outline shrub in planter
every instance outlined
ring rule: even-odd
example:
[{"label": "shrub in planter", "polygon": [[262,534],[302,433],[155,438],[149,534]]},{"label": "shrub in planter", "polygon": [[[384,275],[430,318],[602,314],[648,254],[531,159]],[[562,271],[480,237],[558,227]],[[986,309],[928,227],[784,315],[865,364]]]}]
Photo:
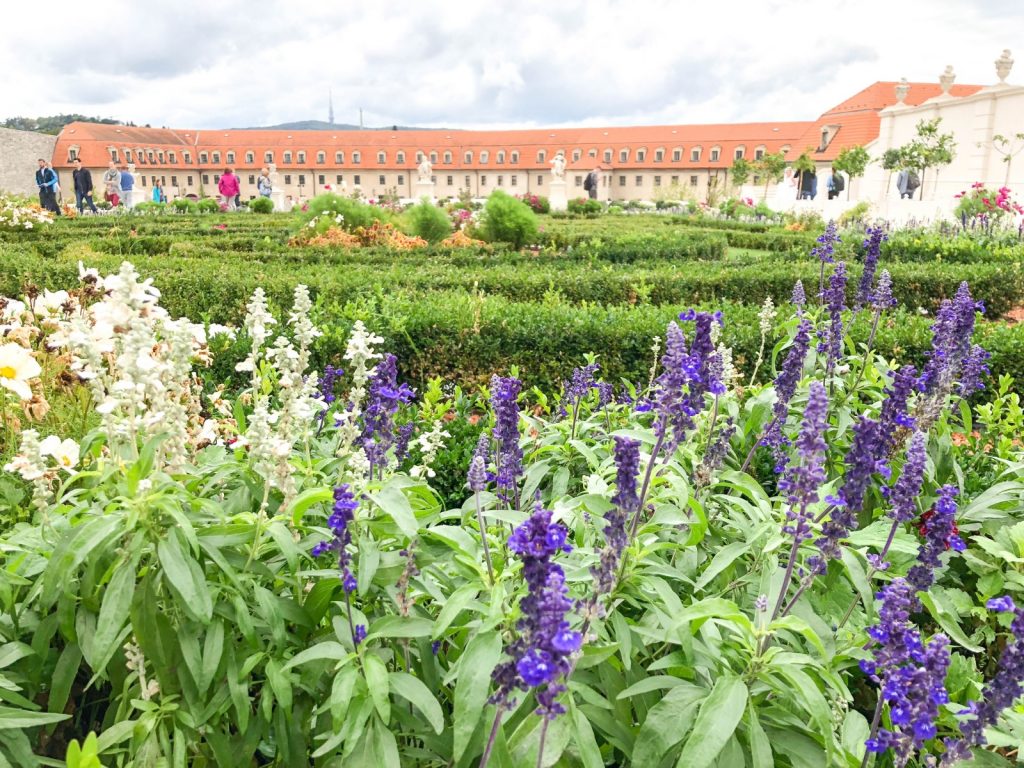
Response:
[{"label": "shrub in planter", "polygon": [[249,202],[248,207],[252,212],[262,214],[268,214],[273,212],[274,205],[272,199],[265,197],[259,197]]},{"label": "shrub in planter", "polygon": [[304,224],[329,214],[329,218],[334,219],[339,215],[344,219],[340,224],[344,229],[351,231],[359,227],[371,227],[376,220],[387,223],[393,221],[394,217],[390,212],[383,208],[367,204],[350,197],[346,197],[332,193],[326,193],[314,197],[303,210],[301,219]]},{"label": "shrub in planter", "polygon": [[220,212],[220,204],[216,199],[210,198],[203,198],[196,203],[196,210],[200,213],[215,213]]},{"label": "shrub in planter", "polygon": [[420,237],[432,243],[439,242],[452,233],[452,224],[447,213],[425,197],[421,202],[408,209],[403,215],[403,225],[406,232]]},{"label": "shrub in planter", "polygon": [[484,219],[479,233],[489,242],[507,242],[518,248],[537,239],[538,233],[538,221],[536,215],[527,204],[499,190],[495,190],[489,197],[484,210]]},{"label": "shrub in planter", "polygon": [[550,213],[550,202],[548,198],[543,196],[527,193],[518,198],[528,205],[535,213],[542,214]]},{"label": "shrub in planter", "polygon": [[602,204],[597,200],[586,198],[577,198],[568,201],[567,205],[569,213],[573,214],[588,215],[592,215],[599,214],[603,208]]}]

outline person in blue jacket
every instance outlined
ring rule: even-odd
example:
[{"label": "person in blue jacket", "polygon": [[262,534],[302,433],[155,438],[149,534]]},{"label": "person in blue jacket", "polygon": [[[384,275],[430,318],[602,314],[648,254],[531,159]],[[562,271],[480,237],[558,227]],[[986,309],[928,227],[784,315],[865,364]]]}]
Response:
[{"label": "person in blue jacket", "polygon": [[53,170],[47,167],[47,161],[41,158],[38,160],[39,168],[35,175],[37,186],[39,190],[39,199],[41,207],[58,215],[62,215],[56,199],[56,193],[57,175]]}]

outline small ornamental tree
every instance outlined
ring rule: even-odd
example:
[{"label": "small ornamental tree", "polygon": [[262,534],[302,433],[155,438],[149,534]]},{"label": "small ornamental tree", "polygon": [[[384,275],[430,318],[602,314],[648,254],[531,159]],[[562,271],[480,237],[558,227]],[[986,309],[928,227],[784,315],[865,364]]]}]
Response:
[{"label": "small ornamental tree", "polygon": [[917,170],[921,176],[920,199],[923,199],[924,176],[927,169],[944,167],[952,162],[956,153],[956,142],[952,133],[939,133],[940,118],[919,121],[916,129],[917,137],[899,148],[903,159],[903,168],[910,170]]},{"label": "small ornamental tree", "polygon": [[851,183],[847,185],[847,199],[850,199],[850,187],[854,178],[863,176],[870,159],[868,152],[863,146],[855,146],[851,147],[844,147],[838,154],[832,164],[835,170],[846,174]]},{"label": "small ornamental tree", "polygon": [[887,183],[887,195],[888,193],[893,171],[898,171],[903,169],[903,156],[900,148],[891,148],[884,151],[879,161],[883,169],[889,172]]},{"label": "small ornamental tree", "polygon": [[802,195],[804,191],[803,186],[803,177],[802,172],[813,172],[817,169],[814,161],[810,156],[811,149],[808,148],[796,158],[793,164],[794,171],[799,175],[798,195]]},{"label": "small ornamental tree", "polygon": [[763,177],[765,185],[765,192],[764,199],[767,200],[769,184],[778,182],[782,177],[784,173],[786,165],[785,153],[781,152],[774,153],[766,153],[759,159],[754,162],[753,167],[755,173]]},{"label": "small ornamental tree", "polygon": [[737,188],[746,183],[750,176],[752,169],[751,163],[744,158],[737,158],[734,162],[731,168],[733,177],[733,181]]}]

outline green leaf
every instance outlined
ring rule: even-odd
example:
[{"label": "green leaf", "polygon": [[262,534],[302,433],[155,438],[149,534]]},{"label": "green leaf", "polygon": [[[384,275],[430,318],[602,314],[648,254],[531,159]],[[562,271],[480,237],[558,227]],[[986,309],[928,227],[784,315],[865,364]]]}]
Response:
[{"label": "green leaf", "polygon": [[700,591],[747,550],[749,546],[747,542],[735,542],[720,549],[694,585],[694,591]]},{"label": "green leaf", "polygon": [[711,692],[701,705],[692,730],[684,745],[677,764],[677,768],[708,768],[732,736],[746,709],[748,698],[747,686],[741,679],[728,673],[717,680]]},{"label": "green leaf", "polygon": [[501,639],[495,631],[478,633],[469,643],[458,663],[459,670],[454,695],[453,738],[453,756],[456,763],[460,760],[468,746],[484,712],[489,693],[491,673],[498,662],[501,652]]},{"label": "green leaf", "polygon": [[675,677],[664,675],[646,678],[630,686],[619,693],[617,699],[622,700],[634,696],[658,690],[670,689],[687,682]]},{"label": "green leaf", "polygon": [[472,584],[466,584],[461,587],[451,594],[435,620],[431,635],[432,640],[440,638],[462,610],[466,609],[479,593],[479,587]]},{"label": "green leaf", "polygon": [[213,607],[204,574],[199,564],[190,556],[183,552],[178,537],[174,531],[170,531],[168,536],[159,542],[157,548],[158,557],[170,588],[177,596],[184,611],[195,620],[205,624],[211,620]]},{"label": "green leaf", "polygon": [[7,667],[19,660],[35,653],[30,645],[18,642],[11,642],[3,645],[0,649],[0,670]]},{"label": "green leaf", "polygon": [[590,723],[586,716],[576,707],[572,696],[568,696],[569,714],[571,715],[573,724],[572,735],[579,756],[584,768],[604,768],[605,763]]},{"label": "green leaf", "polygon": [[129,738],[132,734],[139,721],[134,720],[122,720],[112,725],[100,734],[97,741],[97,749],[100,754],[108,750],[113,746],[122,742]]},{"label": "green leaf", "polygon": [[214,680],[218,668],[222,659],[225,633],[223,623],[219,620],[211,624],[205,637],[200,674],[201,680],[197,681],[200,695],[204,695]]},{"label": "green leaf", "polygon": [[389,483],[373,496],[373,500],[385,514],[389,516],[402,533],[410,539],[416,536],[419,526],[411,505],[409,501],[398,485]]},{"label": "green leaf", "polygon": [[298,653],[287,662],[282,669],[285,671],[297,666],[313,661],[332,660],[339,661],[348,657],[351,652],[339,643],[332,640],[321,642]]},{"label": "green leaf", "polygon": [[401,768],[401,758],[395,736],[385,723],[378,721],[373,724],[372,737],[374,760],[372,764],[378,768]]},{"label": "green leaf", "polygon": [[748,707],[747,718],[747,723],[749,744],[752,761],[752,768],[774,768],[775,764],[770,742],[759,721],[754,704],[750,702]]},{"label": "green leaf", "polygon": [[631,765],[656,766],[660,764],[666,754],[677,744],[685,738],[693,723],[693,715],[700,701],[707,696],[708,691],[701,687],[687,683],[670,689],[662,699],[649,710],[645,719],[638,732],[631,757]]},{"label": "green leaf", "polygon": [[286,671],[282,670],[276,659],[269,659],[266,664],[265,669],[267,680],[275,698],[283,711],[288,712],[288,717],[292,718],[293,691],[290,676]]},{"label": "green leaf", "polygon": [[392,672],[389,677],[391,690],[397,695],[412,703],[423,715],[436,733],[441,734],[444,728],[444,717],[442,709],[436,698],[422,681],[408,673],[400,672]]},{"label": "green leaf", "polygon": [[63,712],[67,703],[72,685],[77,674],[82,658],[82,653],[77,643],[71,643],[65,647],[55,665],[47,707],[50,712]]},{"label": "green leaf", "polygon": [[921,602],[945,632],[955,641],[966,649],[974,653],[980,653],[983,648],[971,642],[960,627],[955,609],[948,602],[945,598],[936,591],[918,593]]},{"label": "green leaf", "polygon": [[98,675],[103,672],[118,646],[124,624],[128,620],[136,582],[136,567],[134,561],[121,561],[116,567],[104,592],[95,634],[93,640],[92,654],[95,661],[94,673]]},{"label": "green leaf", "polygon": [[390,702],[389,693],[390,689],[387,668],[383,661],[377,656],[368,652],[363,658],[363,666],[366,683],[379,717],[387,725],[390,720]]},{"label": "green leaf", "polygon": [[48,725],[64,721],[71,715],[56,713],[33,712],[0,705],[0,730],[12,729],[19,730]]},{"label": "green leaf", "polygon": [[429,619],[418,617],[405,617],[398,615],[390,615],[373,622],[367,635],[367,640],[378,638],[413,638],[430,636],[433,624]]},{"label": "green leaf", "polygon": [[293,525],[297,526],[301,521],[306,511],[311,507],[315,505],[329,502],[333,497],[333,490],[330,488],[314,488],[305,490],[301,493],[292,501],[291,510]]}]

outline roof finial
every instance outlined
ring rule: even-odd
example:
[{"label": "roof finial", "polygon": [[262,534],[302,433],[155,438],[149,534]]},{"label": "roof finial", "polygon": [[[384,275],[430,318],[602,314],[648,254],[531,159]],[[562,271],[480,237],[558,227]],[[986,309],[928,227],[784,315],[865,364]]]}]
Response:
[{"label": "roof finial", "polygon": [[910,84],[904,76],[896,86],[895,89],[897,103],[902,104],[904,103],[910,88]]},{"label": "roof finial", "polygon": [[940,86],[944,95],[948,95],[956,77],[952,65],[947,65],[939,78]]},{"label": "roof finial", "polygon": [[1014,62],[1009,49],[1004,49],[999,58],[995,61],[996,71],[998,77],[1001,84],[1005,84],[1006,79],[1011,71]]}]

